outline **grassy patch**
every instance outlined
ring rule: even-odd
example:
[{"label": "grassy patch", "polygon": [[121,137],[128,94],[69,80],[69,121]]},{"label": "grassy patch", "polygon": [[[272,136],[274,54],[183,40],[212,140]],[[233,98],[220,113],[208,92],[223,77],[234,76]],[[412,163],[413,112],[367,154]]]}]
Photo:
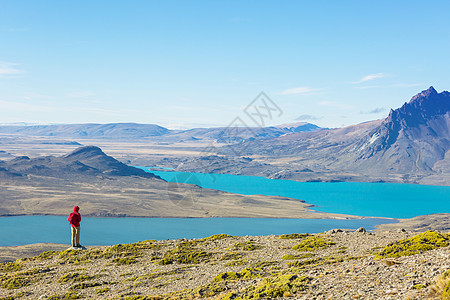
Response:
[{"label": "grassy patch", "polygon": [[[119,244],[114,246],[101,249],[94,249],[89,251],[69,250],[62,251],[59,255],[60,263],[74,263],[72,264],[87,263],[92,260],[103,259],[112,259],[112,261],[120,265],[123,264],[130,264],[136,262],[136,258],[142,256],[142,251],[146,249],[160,249],[162,245],[154,244],[154,241],[143,241],[135,243],[127,244]],[[119,259],[121,258],[129,258],[127,259]]]},{"label": "grassy patch", "polygon": [[436,298],[444,300],[450,300],[450,270],[448,270],[442,274],[430,288],[430,294],[431,298],[435,299]]},{"label": "grassy patch", "polygon": [[108,287],[104,288],[101,288],[96,290],[96,294],[97,294],[101,295],[106,293],[106,292],[110,291],[110,288],[106,288]]},{"label": "grassy patch", "polygon": [[137,262],[137,259],[135,259],[139,256],[132,256],[130,257],[121,257],[115,258],[111,261],[119,265],[128,265],[133,264]]},{"label": "grassy patch", "polygon": [[7,289],[16,289],[21,288],[27,286],[31,284],[31,280],[29,278],[22,276],[3,276],[1,277],[0,278],[0,287]]},{"label": "grassy patch", "polygon": [[297,255],[287,254],[282,257],[283,260],[293,260],[309,258],[315,255],[312,253],[305,253],[303,254]]},{"label": "grassy patch", "polygon": [[60,253],[60,251],[46,251],[39,254],[40,255],[30,258],[26,258],[25,260],[35,261],[39,261],[48,260],[52,258]]},{"label": "grassy patch", "polygon": [[415,236],[408,239],[400,240],[396,242],[390,244],[383,249],[375,255],[375,259],[391,258],[418,254],[423,252],[441,247],[449,246],[450,242],[450,234],[443,234],[433,231],[427,231]]},{"label": "grassy patch", "polygon": [[60,283],[66,283],[81,282],[93,279],[99,276],[90,276],[85,274],[75,273],[69,273],[64,275],[57,281]]},{"label": "grassy patch", "polygon": [[303,234],[293,233],[291,234],[284,234],[279,236],[279,239],[299,239],[304,238],[310,236],[310,234]]},{"label": "grassy patch", "polygon": [[203,261],[208,261],[212,254],[204,251],[199,250],[194,247],[197,243],[190,241],[186,241],[180,243],[176,248],[169,251],[165,253],[163,257],[159,263],[163,265],[171,264],[175,262],[183,264],[197,264]]},{"label": "grassy patch", "polygon": [[235,260],[242,259],[244,257],[244,253],[240,252],[228,252],[224,254],[220,257],[220,260]]},{"label": "grassy patch", "polygon": [[244,259],[240,259],[238,260],[233,260],[226,263],[225,266],[237,266],[246,265],[250,262],[249,261]]},{"label": "grassy patch", "polygon": [[198,240],[203,242],[206,241],[214,241],[223,239],[228,238],[233,236],[226,234],[215,234],[217,235],[213,235],[209,237],[208,237]]},{"label": "grassy patch", "polygon": [[268,274],[261,268],[255,268],[251,267],[253,268],[246,268],[239,272],[225,272],[218,275],[214,278],[215,283],[216,282],[232,280],[244,280],[248,279],[261,278]]},{"label": "grassy patch", "polygon": [[229,250],[236,250],[253,251],[262,248],[260,245],[256,245],[254,242],[250,241],[246,242],[237,243],[230,248]]},{"label": "grassy patch", "polygon": [[312,236],[302,241],[298,244],[293,247],[293,249],[301,251],[315,251],[326,248],[330,246],[335,244],[335,243],[327,239],[317,236]]},{"label": "grassy patch", "polygon": [[252,286],[245,289],[241,292],[232,292],[225,295],[222,299],[267,299],[287,297],[291,297],[295,294],[306,289],[308,284],[311,279],[306,276],[300,276],[293,274],[285,274],[283,275],[278,275],[263,279],[261,283],[256,286]]},{"label": "grassy patch", "polygon": [[99,282],[80,282],[70,287],[71,290],[75,290],[84,289],[88,288],[93,287],[101,286],[103,284]]},{"label": "grassy patch", "polygon": [[23,263],[19,262],[15,261],[17,262],[14,262],[0,263],[0,272],[6,273],[20,271],[23,267]]},{"label": "grassy patch", "polygon": [[48,297],[47,299],[50,300],[66,300],[77,299],[81,299],[82,297],[79,293],[75,292],[70,292],[65,294],[59,295],[53,295]]}]

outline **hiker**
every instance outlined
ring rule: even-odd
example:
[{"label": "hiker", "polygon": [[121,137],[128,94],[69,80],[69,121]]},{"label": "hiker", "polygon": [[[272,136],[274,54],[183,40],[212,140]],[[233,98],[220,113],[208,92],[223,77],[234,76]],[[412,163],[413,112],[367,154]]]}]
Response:
[{"label": "hiker", "polygon": [[[76,247],[80,248],[82,247],[79,242],[80,240],[80,228],[81,216],[79,212],[79,207],[75,205],[73,212],[69,215],[68,220],[71,225],[71,241],[72,247]],[[76,239],[76,244],[75,242]]]}]

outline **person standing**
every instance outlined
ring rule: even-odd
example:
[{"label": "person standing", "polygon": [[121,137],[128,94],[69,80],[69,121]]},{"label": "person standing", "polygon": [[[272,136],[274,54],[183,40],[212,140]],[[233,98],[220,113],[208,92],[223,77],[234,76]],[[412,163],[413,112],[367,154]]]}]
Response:
[{"label": "person standing", "polygon": [[81,216],[79,212],[80,207],[76,206],[75,205],[73,212],[69,215],[68,220],[71,225],[71,241],[72,247],[82,247],[80,244],[80,228]]}]

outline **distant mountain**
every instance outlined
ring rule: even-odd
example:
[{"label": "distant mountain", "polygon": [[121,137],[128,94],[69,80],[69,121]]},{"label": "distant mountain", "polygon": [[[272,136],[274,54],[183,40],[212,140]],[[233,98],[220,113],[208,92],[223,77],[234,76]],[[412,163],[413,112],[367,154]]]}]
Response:
[{"label": "distant mountain", "polygon": [[7,177],[25,177],[30,175],[60,178],[75,178],[81,176],[136,176],[146,178],[160,178],[155,175],[144,171],[140,169],[128,166],[110,156],[106,155],[100,148],[93,146],[86,146],[77,149],[70,153],[59,157],[50,156],[31,158],[25,156],[17,157],[8,161],[0,161],[0,176]]},{"label": "distant mountain", "polygon": [[322,128],[315,125],[307,123],[297,123],[264,128],[260,127],[237,127],[239,128],[229,127],[197,128],[186,130],[171,130],[157,125],[149,124],[125,123],[112,123],[110,124],[74,124],[52,125],[18,126],[0,126],[0,134],[41,137],[61,137],[75,139],[114,139],[118,140],[133,139],[143,139],[147,138],[161,142],[174,142],[204,140],[213,140],[217,142],[234,143],[241,143],[249,140],[260,139],[273,138],[292,133],[318,130]]},{"label": "distant mountain", "polygon": [[300,132],[308,132],[313,131],[326,129],[327,128],[322,128],[314,124],[309,123],[305,122],[296,122],[298,123],[294,123],[284,124],[275,126],[273,127],[281,129],[287,132],[295,133]]},{"label": "distant mountain", "polygon": [[0,126],[0,134],[9,134],[33,136],[50,137],[88,138],[113,138],[117,139],[130,138],[140,138],[160,136],[169,133],[169,129],[157,125],[149,124],[123,123],[115,123],[111,124],[73,124],[51,125],[19,126]]},{"label": "distant mountain", "polygon": [[297,123],[266,127],[228,127],[206,128],[197,128],[178,132],[174,132],[167,136],[167,138],[178,138],[182,140],[214,140],[219,143],[225,143],[229,144],[242,143],[255,140],[276,138],[288,134],[299,132],[306,132],[319,130],[323,129],[313,124],[302,122],[304,123]]}]

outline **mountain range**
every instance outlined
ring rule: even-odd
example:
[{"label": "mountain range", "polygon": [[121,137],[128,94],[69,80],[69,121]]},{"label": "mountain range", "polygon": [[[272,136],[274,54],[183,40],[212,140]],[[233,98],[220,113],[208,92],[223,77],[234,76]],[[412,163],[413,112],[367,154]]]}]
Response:
[{"label": "mountain range", "polygon": [[[389,115],[384,119],[336,129],[327,129],[296,133],[263,140],[251,141],[220,148],[215,154],[205,158],[210,160],[208,164],[213,172],[264,176],[272,178],[294,179],[304,181],[385,181],[438,184],[449,185],[450,178],[450,93],[446,91],[439,93],[432,87],[419,93],[401,107],[390,111]],[[200,171],[195,160],[186,160],[176,169],[186,171]],[[244,163],[241,157],[249,157],[258,158]],[[220,160],[220,164],[214,163]]]},{"label": "mountain range", "polygon": [[271,127],[255,127],[245,128],[227,127],[197,128],[186,130],[172,130],[153,124],[122,123],[100,124],[72,124],[50,125],[22,125],[0,126],[0,134],[18,136],[48,137],[52,137],[76,139],[102,139],[125,140],[138,140],[147,139],[170,142],[205,140],[213,140],[218,142],[231,141],[240,143],[252,139],[258,139],[273,138],[292,133],[318,130],[323,129],[315,125],[304,122],[287,124]]}]

